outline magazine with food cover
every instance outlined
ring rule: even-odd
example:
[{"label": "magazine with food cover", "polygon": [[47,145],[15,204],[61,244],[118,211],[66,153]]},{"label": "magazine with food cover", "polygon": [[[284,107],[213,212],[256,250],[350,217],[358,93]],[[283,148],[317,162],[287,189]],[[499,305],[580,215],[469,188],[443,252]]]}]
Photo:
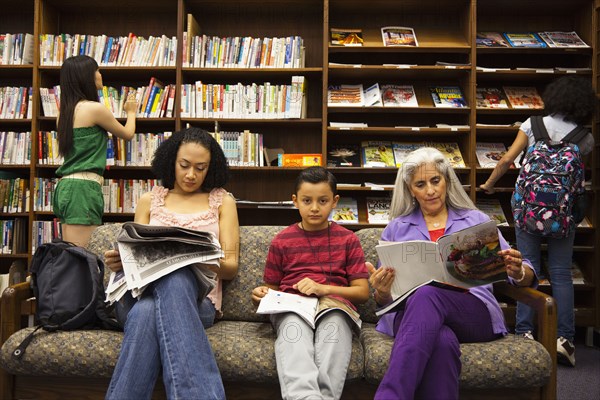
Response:
[{"label": "magazine with food cover", "polygon": [[330,31],[331,45],[354,46],[362,46],[364,42],[362,35],[362,29],[351,29],[335,28],[331,28]]},{"label": "magazine with food cover", "polygon": [[359,222],[358,215],[358,207],[356,198],[348,197],[340,197],[337,204],[336,208],[332,211],[329,217],[329,221],[334,221],[339,224],[354,224]]},{"label": "magazine with food cover", "polygon": [[494,168],[497,164],[499,160],[503,157],[507,150],[506,146],[502,143],[498,142],[489,143],[491,142],[476,142],[476,156],[479,163],[480,167],[485,168]]},{"label": "magazine with food cover", "polygon": [[500,202],[497,198],[478,198],[476,201],[476,205],[478,209],[488,215],[492,220],[496,222],[497,226],[507,226],[509,225]]},{"label": "magazine with food cover", "polygon": [[503,89],[510,104],[512,108],[535,109],[543,109],[544,105],[543,101],[536,88],[534,87],[524,87],[508,86],[504,86]]},{"label": "magazine with food cover", "polygon": [[381,87],[381,96],[384,107],[417,107],[419,106],[413,85],[382,84]]},{"label": "magazine with food cover", "polygon": [[444,108],[455,107],[459,108],[463,107],[467,107],[467,103],[459,86],[430,86],[430,93],[432,97],[433,103],[436,107]]},{"label": "magazine with food cover", "polygon": [[498,87],[476,87],[476,108],[508,108],[508,104],[503,91]]},{"label": "magazine with food cover", "polygon": [[465,168],[466,166],[459,146],[457,142],[430,142],[426,145],[438,149],[446,158],[450,163],[453,168]]},{"label": "magazine with food cover", "polygon": [[346,84],[340,85],[331,85],[328,89],[328,107],[362,107],[365,105],[363,84],[354,85]]},{"label": "magazine with food cover", "polygon": [[381,27],[382,41],[383,39],[383,45],[387,47],[390,46],[418,46],[418,42],[413,28],[409,27],[391,26]]},{"label": "magazine with food cover", "polygon": [[[140,295],[148,284],[182,267],[192,266],[192,269],[199,281],[203,283],[202,287],[207,289],[207,294],[216,284],[216,273],[213,268],[219,268],[219,261],[224,255],[217,238],[214,233],[178,227],[149,225],[126,221],[117,237],[117,241],[126,285],[135,297]],[[119,277],[113,272],[115,276],[110,279],[117,283]]]},{"label": "magazine with food cover", "polygon": [[509,43],[505,39],[500,32],[477,32],[476,39],[476,43],[477,47],[510,47]]},{"label": "magazine with food cover", "polygon": [[391,267],[395,270],[395,278],[391,288],[392,302],[376,311],[377,316],[396,309],[418,288],[427,285],[433,285],[450,289],[464,291],[471,287],[483,285],[506,279],[507,275],[503,259],[497,253],[500,249],[498,230],[495,221],[490,220],[480,224],[440,237],[437,242],[422,240],[399,242],[380,242],[376,249],[382,266]]},{"label": "magazine with food cover", "polygon": [[276,314],[280,313],[293,312],[302,318],[314,329],[318,320],[329,311],[340,310],[346,313],[354,322],[359,329],[362,324],[359,313],[340,300],[327,296],[318,298],[306,296],[269,289],[267,293],[261,300],[256,312],[259,314]]},{"label": "magazine with food cover", "polygon": [[395,162],[391,141],[361,141],[362,159],[362,167],[395,167]]}]

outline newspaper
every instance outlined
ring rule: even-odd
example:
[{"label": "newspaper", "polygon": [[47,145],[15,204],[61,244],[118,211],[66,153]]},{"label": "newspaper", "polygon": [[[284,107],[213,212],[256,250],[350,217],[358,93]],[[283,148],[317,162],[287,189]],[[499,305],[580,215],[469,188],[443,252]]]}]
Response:
[{"label": "newspaper", "polygon": [[213,269],[219,266],[219,261],[224,255],[215,233],[199,231],[179,227],[155,226],[129,222],[125,222],[117,238],[117,243],[121,258],[123,270],[118,272],[112,272],[106,292],[109,303],[120,300],[127,290],[131,290],[133,297],[139,297],[148,284],[182,267],[191,266],[202,288],[206,288],[206,293],[201,293],[201,298],[216,286],[217,274]]}]

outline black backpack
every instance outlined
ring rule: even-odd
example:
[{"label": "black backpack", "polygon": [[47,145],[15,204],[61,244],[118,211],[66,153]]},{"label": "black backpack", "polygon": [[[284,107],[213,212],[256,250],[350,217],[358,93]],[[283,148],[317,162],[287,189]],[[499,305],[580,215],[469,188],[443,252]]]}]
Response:
[{"label": "black backpack", "polygon": [[67,331],[71,330],[100,328],[107,329],[119,329],[118,323],[113,319],[109,317],[109,310],[105,302],[105,295],[103,283],[104,273],[104,264],[99,257],[83,248],[55,238],[52,243],[47,243],[40,246],[35,251],[30,268],[31,276],[31,285],[37,302],[36,311],[36,319],[39,325],[33,332],[26,337],[13,353],[13,357],[21,358],[37,330],[41,328],[50,332],[61,330]]}]

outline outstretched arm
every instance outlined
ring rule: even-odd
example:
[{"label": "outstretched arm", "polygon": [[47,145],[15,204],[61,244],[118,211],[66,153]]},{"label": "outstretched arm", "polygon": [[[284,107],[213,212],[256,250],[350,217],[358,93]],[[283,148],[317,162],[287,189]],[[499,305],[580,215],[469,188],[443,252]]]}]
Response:
[{"label": "outstretched arm", "polygon": [[495,192],[494,187],[495,183],[503,176],[510,167],[516,158],[528,145],[528,136],[521,130],[519,130],[515,139],[509,150],[504,155],[497,164],[486,182],[479,187],[487,194],[492,194]]}]

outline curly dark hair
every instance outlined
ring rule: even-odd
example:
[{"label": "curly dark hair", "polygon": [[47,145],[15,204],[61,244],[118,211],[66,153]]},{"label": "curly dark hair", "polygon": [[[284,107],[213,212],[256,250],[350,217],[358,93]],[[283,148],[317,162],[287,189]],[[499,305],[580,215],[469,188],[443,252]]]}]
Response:
[{"label": "curly dark hair", "polygon": [[156,177],[162,180],[162,185],[166,188],[173,189],[175,182],[175,164],[178,151],[181,145],[187,143],[195,143],[200,145],[209,150],[211,157],[207,174],[201,188],[203,191],[208,192],[213,189],[223,187],[227,182],[229,178],[229,174],[227,162],[222,149],[215,139],[205,130],[198,128],[191,127],[176,132],[159,146],[154,155],[152,163],[152,171]]},{"label": "curly dark hair", "polygon": [[315,167],[310,167],[301,171],[296,180],[295,189],[295,194],[297,194],[300,187],[302,183],[306,182],[316,184],[323,182],[327,183],[330,187],[332,191],[334,196],[337,195],[337,179],[331,172],[324,168],[319,166],[313,166]]},{"label": "curly dark hair", "polygon": [[573,122],[580,125],[588,123],[595,110],[597,100],[596,95],[589,80],[575,76],[564,76],[550,83],[544,91],[542,97],[544,102],[545,112],[548,115],[558,114],[563,116],[566,121]]}]

